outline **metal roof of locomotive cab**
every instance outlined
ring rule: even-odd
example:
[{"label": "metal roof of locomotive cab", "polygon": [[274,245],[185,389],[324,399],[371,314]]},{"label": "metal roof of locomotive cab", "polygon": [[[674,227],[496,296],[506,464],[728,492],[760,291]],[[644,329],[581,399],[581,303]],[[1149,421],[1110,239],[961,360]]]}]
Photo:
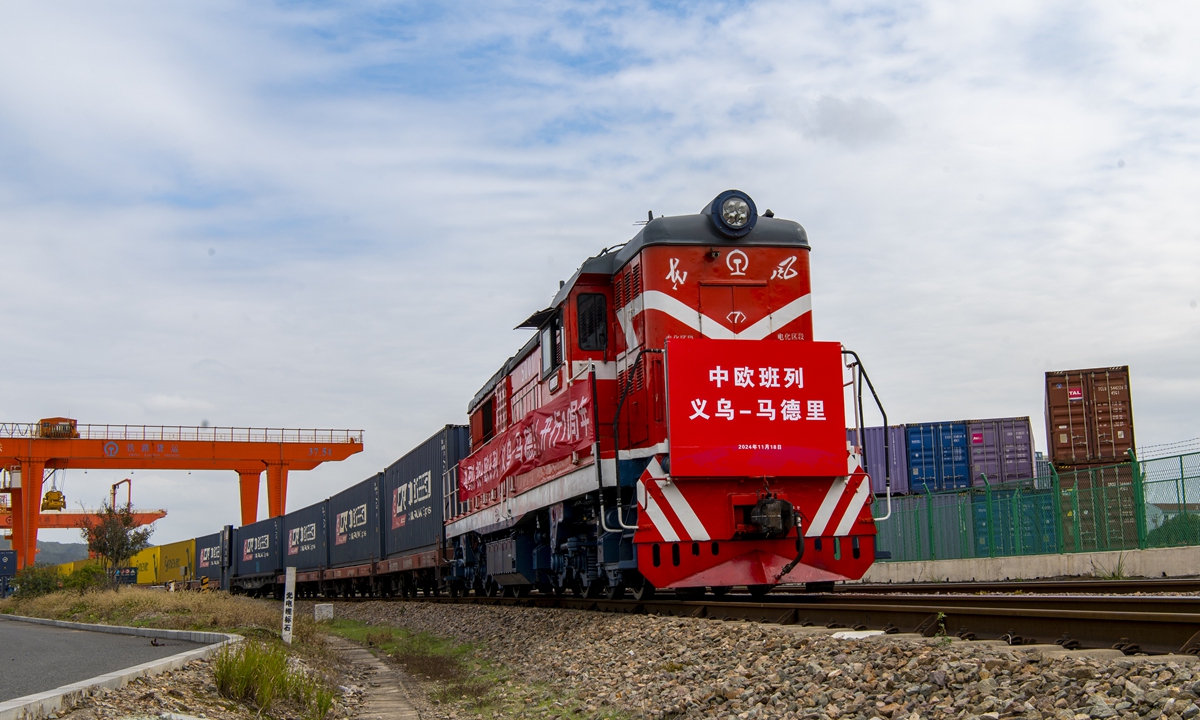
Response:
[{"label": "metal roof of locomotive cab", "polygon": [[549,308],[556,308],[564,301],[581,275],[588,274],[614,275],[645,247],[660,245],[752,246],[757,245],[809,247],[806,231],[798,222],[771,217],[759,216],[753,229],[743,237],[735,238],[724,235],[715,228],[711,217],[711,209],[706,207],[701,213],[692,215],[662,216],[649,221],[634,237],[618,250],[588,258],[555,295]]},{"label": "metal roof of locomotive cab", "polygon": [[[560,288],[549,307],[534,313],[517,327],[536,329],[566,300],[574,286],[582,275],[614,275],[645,247],[658,245],[753,246],[792,246],[809,249],[806,230],[798,222],[760,215],[753,229],[743,237],[735,238],[724,235],[715,228],[711,215],[711,208],[706,207],[700,214],[673,216],[661,216],[648,221],[634,237],[618,249],[588,258]],[[535,333],[514,356],[510,357],[475,395],[468,405],[468,415],[488,396],[500,381],[538,345],[538,337]]]}]

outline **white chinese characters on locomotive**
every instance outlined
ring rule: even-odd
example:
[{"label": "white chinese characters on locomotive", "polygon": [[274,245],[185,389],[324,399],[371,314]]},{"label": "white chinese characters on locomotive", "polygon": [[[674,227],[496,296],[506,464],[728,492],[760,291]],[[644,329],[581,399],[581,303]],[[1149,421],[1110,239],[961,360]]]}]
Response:
[{"label": "white chinese characters on locomotive", "polygon": [[537,331],[469,403],[471,454],[460,462],[451,485],[444,528],[454,556],[446,581],[455,592],[524,594],[532,590],[615,597],[630,591],[640,598],[667,587],[682,595],[745,585],[757,594],[784,582],[820,587],[839,580],[860,578],[875,558],[875,529],[868,505],[870,485],[846,439],[844,366],[840,344],[813,340],[807,234],[799,223],[759,214],[751,197],[734,189],[718,196],[697,215],[651,218],[631,241],[587,259],[547,306],[519,326]]}]

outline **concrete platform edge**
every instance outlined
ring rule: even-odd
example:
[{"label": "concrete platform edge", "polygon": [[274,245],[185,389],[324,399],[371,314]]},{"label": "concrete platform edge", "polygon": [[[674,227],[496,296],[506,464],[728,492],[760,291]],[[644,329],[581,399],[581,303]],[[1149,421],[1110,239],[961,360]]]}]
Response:
[{"label": "concrete platform edge", "polygon": [[1088,553],[1075,553],[903,562],[875,562],[862,578],[862,582],[883,583],[930,582],[972,582],[1048,579],[1063,577],[1087,577],[1100,578],[1118,575],[1125,577],[1173,577],[1194,574],[1200,563],[1200,546]]},{"label": "concrete platform edge", "polygon": [[220,633],[88,624],[0,614],[0,620],[9,620],[91,631],[208,643],[205,647],[199,648],[113,672],[44,692],[18,698],[0,703],[0,720],[38,720],[60,711],[101,688],[114,689],[122,687],[136,678],[155,675],[180,668],[194,660],[207,658],[214,654],[224,645],[240,641],[241,637],[237,635]]}]

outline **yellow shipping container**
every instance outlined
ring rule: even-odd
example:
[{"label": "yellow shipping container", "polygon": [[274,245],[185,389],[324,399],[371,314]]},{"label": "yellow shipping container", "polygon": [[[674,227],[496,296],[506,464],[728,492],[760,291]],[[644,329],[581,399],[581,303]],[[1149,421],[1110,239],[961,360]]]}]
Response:
[{"label": "yellow shipping container", "polygon": [[194,571],[195,541],[192,539],[161,546],[160,551],[158,582],[163,583],[187,581],[193,579]]},{"label": "yellow shipping container", "polygon": [[159,584],[159,566],[160,548],[156,546],[148,548],[134,555],[130,560],[130,566],[137,569],[137,584],[142,585]]},{"label": "yellow shipping container", "polygon": [[89,558],[71,563],[71,572],[74,572],[80,570],[86,566],[91,565],[97,563],[97,560]]},{"label": "yellow shipping container", "polygon": [[74,571],[74,567],[75,563],[71,562],[60,564],[55,566],[59,574],[65,576],[70,575]]}]

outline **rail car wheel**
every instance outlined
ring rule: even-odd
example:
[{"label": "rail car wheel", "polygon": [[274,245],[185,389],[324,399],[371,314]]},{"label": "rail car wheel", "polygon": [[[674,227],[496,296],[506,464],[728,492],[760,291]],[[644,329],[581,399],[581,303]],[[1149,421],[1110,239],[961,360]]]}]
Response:
[{"label": "rail car wheel", "polygon": [[712,595],[717,598],[721,598],[727,595],[732,588],[729,586],[714,586],[710,588]]},{"label": "rail car wheel", "polygon": [[751,596],[756,599],[760,599],[764,597],[772,590],[774,586],[764,584],[762,585],[749,585],[747,588]]},{"label": "rail car wheel", "polygon": [[624,598],[626,594],[626,589],[623,584],[607,585],[604,590],[604,597],[609,600],[616,600]]},{"label": "rail car wheel", "polygon": [[514,587],[514,596],[522,598],[527,597],[531,594],[532,586],[528,585],[519,585]]},{"label": "rail car wheel", "polygon": [[488,597],[496,597],[500,591],[500,587],[493,581],[487,581],[484,586],[484,595]]},{"label": "rail car wheel", "polygon": [[639,583],[631,588],[634,599],[640,602],[649,600],[653,598],[655,594],[655,588],[651,583],[643,578]]}]

